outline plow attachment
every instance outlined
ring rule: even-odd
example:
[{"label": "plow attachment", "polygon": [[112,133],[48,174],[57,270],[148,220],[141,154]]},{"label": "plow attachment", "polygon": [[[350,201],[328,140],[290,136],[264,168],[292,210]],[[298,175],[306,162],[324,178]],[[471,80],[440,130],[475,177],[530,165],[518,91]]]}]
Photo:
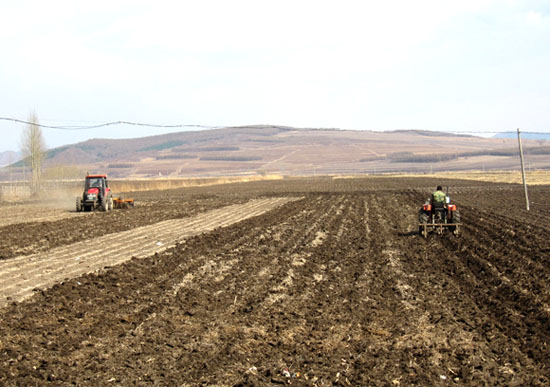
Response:
[{"label": "plow attachment", "polygon": [[119,197],[117,198],[113,198],[114,209],[115,208],[120,209],[131,208],[129,207],[134,207],[134,199],[124,199]]},{"label": "plow attachment", "polygon": [[460,231],[460,223],[419,223],[419,234],[426,238],[430,232],[435,231],[439,235],[441,235],[447,230],[451,232],[456,236],[458,236]]}]

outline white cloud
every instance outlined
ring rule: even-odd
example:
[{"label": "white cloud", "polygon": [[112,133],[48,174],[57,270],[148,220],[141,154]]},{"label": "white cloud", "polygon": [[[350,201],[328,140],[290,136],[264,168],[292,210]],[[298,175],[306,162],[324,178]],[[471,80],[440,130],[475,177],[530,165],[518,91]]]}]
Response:
[{"label": "white cloud", "polygon": [[526,19],[527,23],[532,24],[540,25],[542,21],[542,17],[541,13],[532,11],[530,11],[526,13]]},{"label": "white cloud", "polygon": [[280,123],[291,125],[370,129],[415,126],[468,128],[490,127],[521,119],[512,106],[527,103],[520,98],[532,99],[521,113],[541,126],[549,124],[539,102],[547,100],[550,35],[549,8],[544,1],[485,0],[450,2],[437,0],[377,2],[355,1],[193,1],[97,1],[85,3],[65,0],[49,2],[33,1],[12,2],[2,6],[3,22],[0,26],[0,42],[6,54],[0,62],[1,101],[5,115],[25,116],[31,107],[42,117],[83,120],[140,119],[163,122],[192,121],[203,124]]}]

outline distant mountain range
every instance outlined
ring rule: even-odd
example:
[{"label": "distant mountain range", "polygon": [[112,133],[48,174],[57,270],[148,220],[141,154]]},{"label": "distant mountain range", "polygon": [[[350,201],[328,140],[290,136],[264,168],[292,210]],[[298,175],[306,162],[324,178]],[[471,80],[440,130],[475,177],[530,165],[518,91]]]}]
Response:
[{"label": "distant mountain range", "polygon": [[[517,142],[515,137],[487,138],[417,130],[400,130],[388,132],[360,131],[329,129],[304,129],[267,125],[251,126],[184,132],[130,139],[94,139],[48,150],[45,162],[46,169],[75,170],[93,173],[106,173],[115,178],[189,177],[267,174],[298,175],[398,172],[414,172],[427,173],[442,170],[483,169],[508,169],[517,167]],[[550,144],[525,138],[525,150],[527,161],[534,168],[550,168]],[[23,161],[10,167],[10,177],[22,170]],[[5,178],[0,169],[0,180]]]},{"label": "distant mountain range", "polygon": [[[540,140],[550,140],[550,133],[528,132],[520,132],[522,140],[523,139]],[[498,133],[493,136],[493,138],[505,138],[507,139],[512,138],[517,139],[517,132],[501,132],[503,133]]]}]

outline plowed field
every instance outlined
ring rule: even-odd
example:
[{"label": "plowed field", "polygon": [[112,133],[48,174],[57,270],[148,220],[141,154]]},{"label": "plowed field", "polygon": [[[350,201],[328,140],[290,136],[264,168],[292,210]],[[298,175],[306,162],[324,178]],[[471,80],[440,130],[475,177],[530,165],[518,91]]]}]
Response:
[{"label": "plowed field", "polygon": [[[68,265],[58,258],[65,256],[73,265],[77,257],[96,255],[90,245],[100,248],[97,264],[76,278],[56,278],[33,291],[34,295],[21,302],[7,303],[0,311],[0,385],[272,385],[279,384],[310,385],[546,385],[550,384],[550,210],[547,202],[550,186],[531,188],[531,212],[525,212],[521,186],[421,179],[337,179],[318,178],[249,183],[144,194],[137,210],[13,224],[0,230],[34,230],[38,235],[11,235],[0,244],[5,256],[0,268],[16,270],[20,263],[41,262],[31,270],[2,278],[2,283],[27,288],[34,272]],[[461,236],[417,236],[417,210],[437,183],[450,186],[451,197],[461,210],[464,224]],[[80,232],[82,222],[101,231]],[[188,230],[190,225],[208,225]]]}]

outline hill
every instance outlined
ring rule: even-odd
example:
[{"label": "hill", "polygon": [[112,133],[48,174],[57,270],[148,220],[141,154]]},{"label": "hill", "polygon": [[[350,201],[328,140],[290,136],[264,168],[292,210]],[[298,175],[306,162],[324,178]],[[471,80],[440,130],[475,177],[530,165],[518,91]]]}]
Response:
[{"label": "hill", "polygon": [[[516,169],[518,165],[516,139],[487,138],[417,130],[400,130],[389,132],[359,131],[331,129],[303,129],[266,125],[252,126],[181,132],[133,139],[94,139],[49,150],[45,162],[46,167],[73,166],[81,171],[105,172],[114,177],[152,177],[165,176],[176,177],[267,174],[300,175],[399,172],[415,172],[426,173],[438,171],[473,169]],[[527,166],[533,168],[550,168],[549,143],[526,139],[524,145],[527,157]]]}]

